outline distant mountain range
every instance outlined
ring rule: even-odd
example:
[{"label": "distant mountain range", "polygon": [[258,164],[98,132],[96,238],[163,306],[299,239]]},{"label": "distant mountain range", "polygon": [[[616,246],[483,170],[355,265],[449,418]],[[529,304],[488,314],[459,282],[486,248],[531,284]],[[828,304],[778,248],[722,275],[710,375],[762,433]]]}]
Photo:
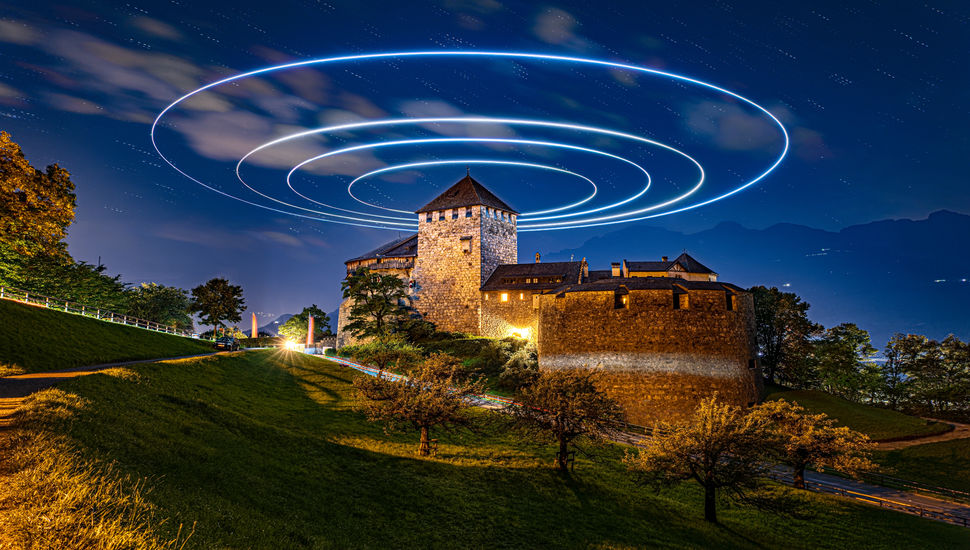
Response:
[{"label": "distant mountain range", "polygon": [[552,262],[586,257],[593,269],[608,269],[610,262],[623,260],[659,260],[662,255],[676,257],[683,249],[721,275],[719,280],[747,287],[757,285],[774,286],[796,293],[811,304],[810,318],[827,326],[852,321],[871,332],[875,346],[881,347],[894,332],[916,332],[940,339],[951,332],[964,339],[970,338],[970,215],[941,210],[922,220],[886,220],[851,226],[835,232],[791,224],[779,224],[763,229],[750,229],[733,222],[721,223],[714,228],[689,234],[647,226],[628,227],[587,241],[582,246],[547,255]]},{"label": "distant mountain range", "polygon": [[274,320],[262,326],[257,329],[259,333],[266,333],[274,336],[278,336],[278,327],[294,316],[293,314],[282,314]]}]

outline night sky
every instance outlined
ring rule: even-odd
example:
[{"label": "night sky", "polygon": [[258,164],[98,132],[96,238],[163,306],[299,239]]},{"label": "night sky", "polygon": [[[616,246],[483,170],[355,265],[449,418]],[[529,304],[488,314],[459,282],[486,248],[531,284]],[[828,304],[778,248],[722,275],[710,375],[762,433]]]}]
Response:
[{"label": "night sky", "polygon": [[[654,179],[648,194],[625,205],[644,207],[678,197],[696,184],[697,168],[669,150],[603,133],[517,124],[428,123],[349,130],[292,140],[254,154],[239,172],[251,187],[292,207],[258,196],[236,180],[236,161],[265,142],[308,129],[370,120],[424,117],[499,117],[598,127],[659,141],[691,154],[706,170],[704,187],[682,205],[720,196],[756,177],[774,162],[784,144],[776,125],[750,105],[712,89],[636,71],[545,60],[457,57],[380,59],[310,66],[236,81],[199,94],[171,111],[156,129],[156,143],[173,164],[212,188],[276,210],[252,206],[204,188],[168,166],[151,145],[150,127],[157,114],[181,96],[206,84],[254,69],[314,58],[401,51],[511,51],[599,59],[676,73],[724,87],[763,106],[782,122],[790,135],[790,151],[779,167],[758,183],[715,204],[631,224],[519,233],[520,261],[530,261],[536,251],[552,255],[617,231],[645,259],[680,253],[681,242],[638,242],[635,224],[692,234],[732,221],[753,229],[791,222],[829,231],[890,217],[921,219],[940,209],[970,214],[970,194],[966,190],[970,10],[964,2],[739,3],[615,2],[549,3],[444,0],[440,2],[21,2],[0,4],[0,128],[9,131],[37,167],[56,161],[71,172],[78,194],[77,218],[68,240],[74,258],[104,265],[130,283],[150,281],[189,288],[217,275],[243,285],[250,308],[268,318],[316,303],[328,311],[337,307],[344,260],[407,233],[408,215],[361,205],[347,195],[349,181],[365,173],[403,163],[479,159],[540,164],[586,176],[598,186],[597,195],[582,207],[597,209],[643,190],[644,175],[620,156],[646,168]],[[581,200],[592,192],[589,182],[572,174],[522,166],[473,164],[470,173],[521,212],[551,209]],[[464,163],[383,172],[355,183],[354,194],[366,203],[409,212],[465,175]],[[317,202],[334,206],[353,223],[351,209],[384,216],[399,229],[366,228],[286,215],[324,209]],[[360,150],[314,162],[284,181],[288,170],[305,159],[358,144],[419,139],[439,141]],[[722,280],[756,285],[759,250],[751,250],[750,270],[720,271]],[[440,141],[446,138],[504,139],[512,142]],[[520,142],[568,143],[573,149]]]}]

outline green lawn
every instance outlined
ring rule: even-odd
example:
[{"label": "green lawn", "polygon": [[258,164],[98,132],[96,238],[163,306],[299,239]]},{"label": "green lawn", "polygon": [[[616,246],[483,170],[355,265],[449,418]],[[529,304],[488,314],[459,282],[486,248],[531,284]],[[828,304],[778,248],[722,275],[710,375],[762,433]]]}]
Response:
[{"label": "green lawn", "polygon": [[150,498],[165,523],[152,523],[165,539],[172,538],[179,524],[197,524],[188,548],[549,548],[553,547],[644,548],[966,548],[970,533],[964,529],[809,492],[797,496],[806,519],[793,519],[741,506],[722,509],[720,527],[702,522],[701,492],[688,484],[657,494],[634,485],[619,462],[624,450],[615,445],[596,452],[596,463],[582,458],[571,476],[560,476],[550,468],[555,447],[508,433],[497,414],[483,412],[480,432],[436,432],[442,443],[437,458],[418,459],[415,434],[388,434],[351,409],[349,394],[354,371],[321,359],[290,352],[266,350],[152,364],[66,381],[58,390],[76,395],[48,414],[41,394],[22,417],[23,429],[36,434],[61,433],[82,456],[99,464],[114,463],[118,472],[148,479]]},{"label": "green lawn", "polygon": [[901,478],[953,489],[970,493],[970,438],[954,440],[913,446],[897,450],[875,452],[875,458],[880,464],[894,469],[891,475]]},{"label": "green lawn", "polygon": [[37,372],[129,360],[147,359],[199,354],[213,351],[210,344],[192,339],[105,322],[76,315],[0,299],[0,373]]},{"label": "green lawn", "polygon": [[856,403],[817,390],[790,390],[768,386],[768,399],[783,399],[797,402],[810,411],[824,413],[837,420],[839,424],[867,434],[874,440],[884,440],[904,437],[942,433],[949,429],[945,423],[933,422],[887,409]]}]

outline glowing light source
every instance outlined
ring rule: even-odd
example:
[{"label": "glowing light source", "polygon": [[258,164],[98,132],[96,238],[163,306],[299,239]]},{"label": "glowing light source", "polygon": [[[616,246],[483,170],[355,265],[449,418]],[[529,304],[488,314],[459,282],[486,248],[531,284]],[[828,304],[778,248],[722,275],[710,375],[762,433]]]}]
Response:
[{"label": "glowing light source", "polygon": [[532,335],[532,331],[531,328],[527,327],[520,328],[516,327],[511,327],[508,331],[508,335],[514,337],[524,339],[531,339]]}]

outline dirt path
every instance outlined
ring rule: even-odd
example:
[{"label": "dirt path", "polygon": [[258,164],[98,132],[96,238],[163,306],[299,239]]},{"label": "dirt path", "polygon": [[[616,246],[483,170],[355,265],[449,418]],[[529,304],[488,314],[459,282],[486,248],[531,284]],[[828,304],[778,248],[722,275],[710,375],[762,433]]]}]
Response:
[{"label": "dirt path", "polygon": [[920,445],[960,439],[970,438],[970,425],[947,421],[932,419],[926,419],[947,423],[953,425],[955,429],[945,433],[937,435],[933,435],[910,440],[879,443],[877,445],[877,450],[895,450]]},{"label": "dirt path", "polygon": [[10,427],[12,414],[29,395],[52,386],[62,380],[95,373],[102,370],[141,363],[147,363],[207,356],[225,352],[213,352],[213,353],[174,357],[127,361],[72,368],[63,370],[17,375],[0,378],[0,431]]}]

